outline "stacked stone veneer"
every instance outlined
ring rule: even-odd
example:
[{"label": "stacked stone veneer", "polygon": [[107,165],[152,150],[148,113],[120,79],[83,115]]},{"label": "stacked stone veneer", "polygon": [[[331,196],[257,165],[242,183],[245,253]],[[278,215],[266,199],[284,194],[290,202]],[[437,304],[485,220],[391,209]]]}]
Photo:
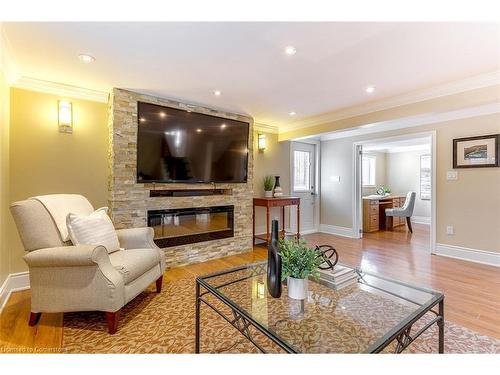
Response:
[{"label": "stacked stone veneer", "polygon": [[[155,209],[184,208],[229,205],[234,205],[234,237],[225,239],[202,242],[163,249],[169,266],[177,266],[235,254],[250,251],[252,247],[253,154],[253,119],[244,116],[222,112],[199,106],[188,105],[176,101],[164,99],[115,88],[110,96],[108,125],[110,133],[109,156],[109,181],[108,188],[110,213],[116,228],[143,227],[147,225],[147,211]],[[137,139],[138,120],[137,115],[137,101],[173,107],[216,116],[250,122],[248,169],[248,183],[235,183],[217,184],[217,188],[225,188],[232,189],[232,195],[184,197],[149,197],[149,191],[153,188],[153,184],[136,183]],[[154,189],[174,189],[212,188],[212,184],[163,184],[155,183]]]}]

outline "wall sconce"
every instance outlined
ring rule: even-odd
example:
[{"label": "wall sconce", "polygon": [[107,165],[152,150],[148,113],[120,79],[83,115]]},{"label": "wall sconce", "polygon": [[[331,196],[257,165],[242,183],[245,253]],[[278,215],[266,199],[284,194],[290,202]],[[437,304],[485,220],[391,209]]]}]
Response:
[{"label": "wall sconce", "polygon": [[58,120],[59,132],[66,133],[72,133],[73,129],[73,123],[72,104],[71,102],[59,100],[58,103]]},{"label": "wall sconce", "polygon": [[266,138],[265,134],[258,134],[258,149],[261,153],[262,152],[266,149]]}]

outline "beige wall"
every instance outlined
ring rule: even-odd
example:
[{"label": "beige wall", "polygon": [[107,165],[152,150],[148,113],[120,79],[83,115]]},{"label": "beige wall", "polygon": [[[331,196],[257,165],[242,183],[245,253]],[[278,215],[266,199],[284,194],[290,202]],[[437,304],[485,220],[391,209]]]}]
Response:
[{"label": "beige wall", "polygon": [[[416,133],[425,131],[436,130],[437,164],[436,175],[437,243],[445,244],[496,252],[500,252],[500,178],[500,168],[458,169],[458,181],[446,181],[446,171],[452,170],[452,142],[453,138],[500,133],[500,114],[490,115],[423,126],[401,130],[322,142],[321,147],[322,160],[332,160],[328,163],[322,163],[321,223],[352,228],[352,152],[353,142],[396,135]],[[454,225],[455,235],[447,236],[446,225]],[[340,182],[332,182],[328,176],[337,175],[341,177]]]},{"label": "beige wall", "polygon": [[10,100],[9,87],[2,71],[0,69],[0,287],[10,272],[10,255],[7,243],[7,209],[9,201],[9,122]]},{"label": "beige wall", "polygon": [[429,154],[429,151],[408,151],[408,152],[386,153],[386,183],[393,193],[398,194],[405,194],[410,191],[414,191],[417,193],[413,215],[427,218],[431,218],[431,200],[420,200],[420,159],[421,155]]},{"label": "beige wall", "polygon": [[[259,132],[255,131],[253,139],[254,139],[254,197],[260,197],[264,195],[263,182],[264,176],[269,175],[280,175],[280,184],[283,189],[283,193],[287,196],[290,192],[290,141],[278,142],[278,134]],[[256,232],[260,233],[265,231],[265,208],[256,208]],[[259,151],[257,145],[257,133],[266,134],[266,149],[262,152]],[[271,209],[271,218],[280,217],[279,209]],[[285,215],[288,224],[289,213],[287,208]]]},{"label": "beige wall", "polygon": [[[321,142],[321,149],[320,198],[321,202],[320,209],[320,224],[332,225],[349,228],[352,228],[352,194],[353,142],[356,141],[349,138],[345,138],[325,142]],[[339,176],[340,178],[337,182],[332,176]]]},{"label": "beige wall", "polygon": [[[66,99],[53,95],[11,88],[10,123],[10,202],[27,198],[36,195],[56,193],[78,193],[86,196],[95,207],[107,206],[107,155],[108,143],[107,108],[106,104],[74,99],[68,99],[73,103],[74,129],[72,134],[59,133],[57,125],[57,99]],[[9,245],[11,253],[10,273],[24,271],[26,267],[22,258],[24,253],[13,222],[9,214]]]}]

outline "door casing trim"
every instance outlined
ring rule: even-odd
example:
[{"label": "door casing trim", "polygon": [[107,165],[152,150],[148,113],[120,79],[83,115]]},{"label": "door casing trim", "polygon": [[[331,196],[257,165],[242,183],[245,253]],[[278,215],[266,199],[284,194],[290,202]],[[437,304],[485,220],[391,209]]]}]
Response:
[{"label": "door casing trim", "polygon": [[431,254],[436,254],[436,130],[423,132],[409,133],[395,136],[376,138],[355,142],[353,144],[353,155],[352,168],[353,166],[352,185],[353,202],[352,206],[353,230],[355,236],[361,237],[360,231],[361,225],[361,214],[359,208],[361,205],[361,197],[358,193],[357,184],[361,182],[356,180],[356,175],[359,169],[355,159],[356,156],[357,146],[370,143],[405,139],[428,136],[431,138],[431,156],[432,170],[431,193],[431,214],[430,237],[430,250]]}]

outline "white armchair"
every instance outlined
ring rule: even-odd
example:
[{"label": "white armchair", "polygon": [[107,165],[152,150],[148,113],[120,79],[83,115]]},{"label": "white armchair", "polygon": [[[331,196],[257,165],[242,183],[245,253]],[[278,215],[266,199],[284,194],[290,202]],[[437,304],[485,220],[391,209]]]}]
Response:
[{"label": "white armchair", "polygon": [[[155,281],[157,293],[161,291],[163,274],[165,270],[164,254],[153,242],[153,228],[138,228],[117,230],[118,239],[123,249],[109,254],[104,246],[80,245],[74,246],[69,242],[64,242],[51,214],[39,200],[28,199],[11,204],[11,211],[17,226],[25,250],[29,252],[24,259],[28,265],[31,288],[31,311],[29,325],[37,325],[42,312],[102,311],[106,313],[109,333],[115,333],[118,325],[119,312],[123,306],[134,298]],[[92,207],[85,198],[80,196],[88,205],[90,213]],[[69,213],[72,208],[66,208]]]},{"label": "white armchair", "polygon": [[385,209],[386,218],[389,217],[405,217],[410,233],[413,233],[411,222],[411,217],[413,214],[416,197],[416,192],[408,192],[406,198],[404,205],[400,208]]}]

